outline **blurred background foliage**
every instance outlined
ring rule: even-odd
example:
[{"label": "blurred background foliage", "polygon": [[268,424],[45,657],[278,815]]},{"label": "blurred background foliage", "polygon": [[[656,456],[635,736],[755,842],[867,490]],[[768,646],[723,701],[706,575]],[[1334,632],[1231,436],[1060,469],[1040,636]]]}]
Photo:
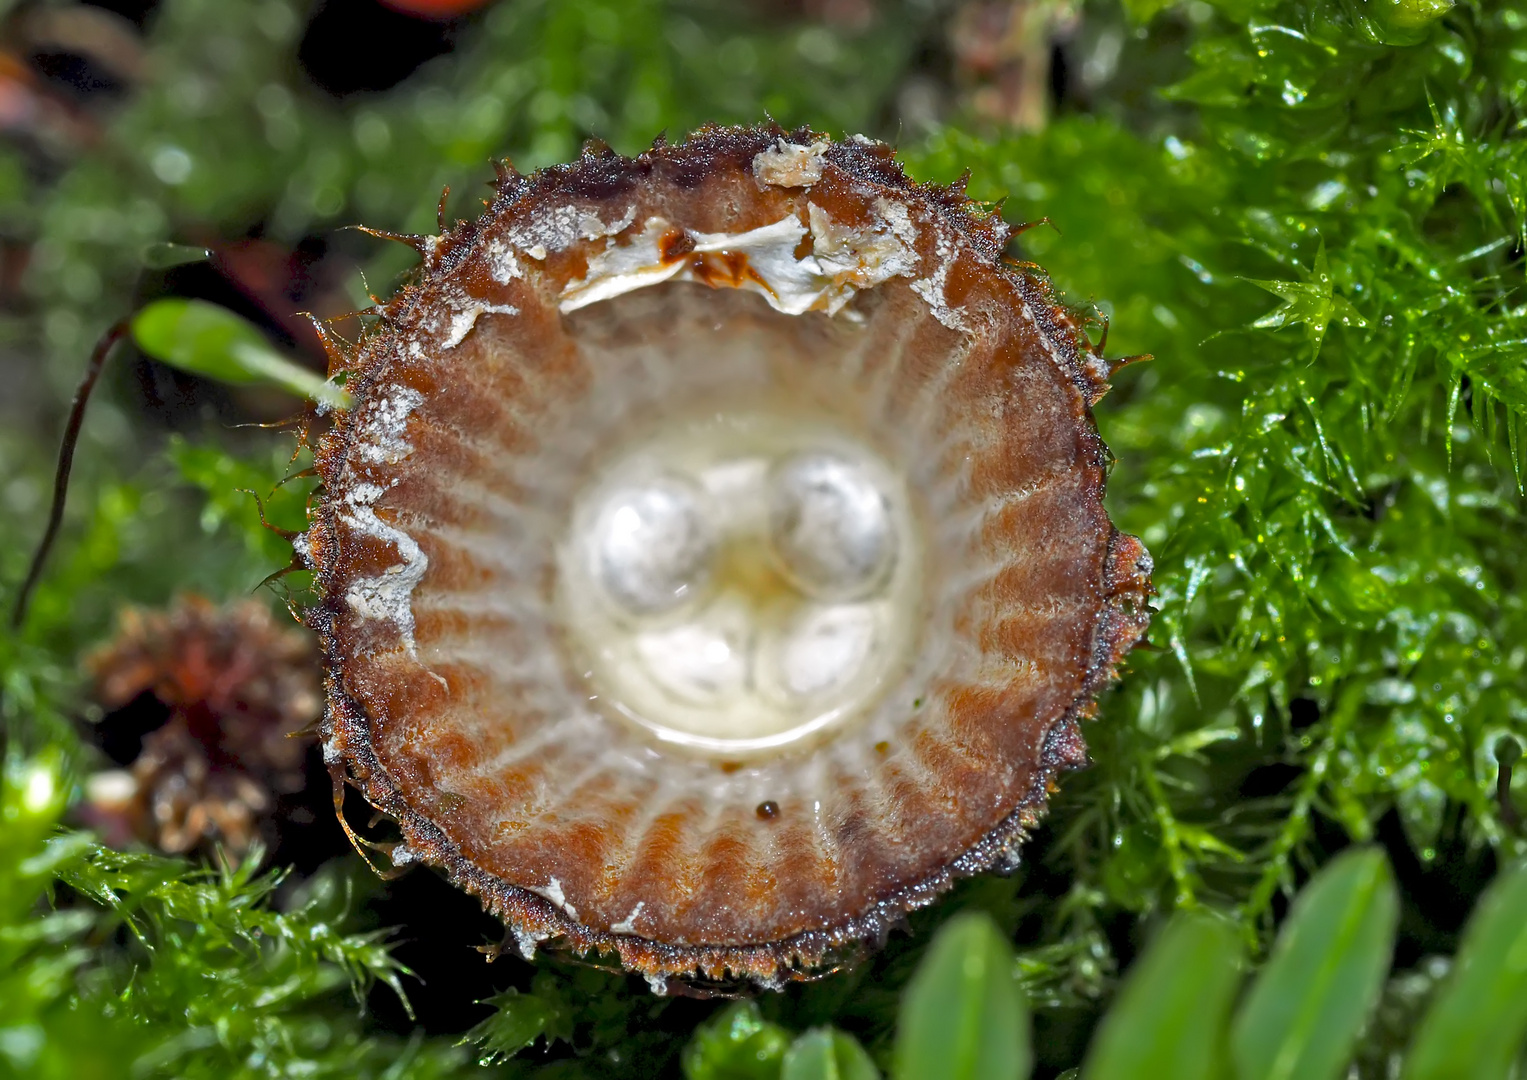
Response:
[{"label": "blurred background foliage", "polygon": [[[1354,844],[1375,855],[1393,899],[1393,935],[1350,946],[1375,987],[1334,1067],[1394,1077],[1485,889],[1526,853],[1527,785],[1511,776],[1527,727],[1527,632],[1522,485],[1526,396],[1527,15],[1501,0],[1086,0],[393,0],[111,0],[0,3],[0,582],[19,583],[44,519],[56,437],[86,356],[102,330],[155,298],[200,298],[248,318],[285,357],[321,370],[323,350],[300,310],[359,332],[350,312],[395,289],[413,256],[347,226],[432,233],[442,187],[448,217],[475,214],[497,156],[528,169],[570,158],[592,136],[628,154],[707,122],[777,121],[892,140],[917,178],[967,184],[1023,230],[1010,254],[1042,264],[1064,296],[1108,332],[1109,356],[1154,355],[1119,372],[1097,419],[1118,460],[1109,485],[1113,514],[1155,554],[1158,610],[1150,640],[1087,730],[1094,766],[1068,778],[1016,874],[968,881],[867,964],[747,1005],[653,999],[644,984],[563,958],[480,961],[495,926],[427,872],[379,883],[347,851],[320,770],[273,802],[270,846],[237,865],[167,859],[110,830],[93,777],[139,761],[174,702],[107,705],[81,664],[128,603],[164,609],[178,593],[237,600],[291,557],[273,526],[301,529],[307,490],[290,436],[265,428],[298,408],[277,389],[214,383],[125,349],[89,410],[64,534],[22,629],[0,638],[0,691],[9,764],[0,911],[0,1071],[45,1075],[188,1075],[445,1075],[803,1077],[914,1070],[907,1012],[939,958],[925,955],[938,924],[993,971],[980,994],[1031,1015],[1032,1038],[971,1046],[972,1075],[1130,1075],[1120,1019],[1095,1029],[1146,944],[1262,965],[1300,887]],[[1233,961],[1182,992],[1193,1030],[1211,1035],[1206,1068],[1247,1072],[1248,1015],[1269,973],[1241,994]],[[1503,981],[1474,1011],[1493,1020],[1500,1072],[1450,1072],[1442,1059],[1408,1066],[1414,1075],[1508,1075],[1527,1017],[1489,1011],[1513,993]],[[88,821],[121,852],[72,831]]]}]

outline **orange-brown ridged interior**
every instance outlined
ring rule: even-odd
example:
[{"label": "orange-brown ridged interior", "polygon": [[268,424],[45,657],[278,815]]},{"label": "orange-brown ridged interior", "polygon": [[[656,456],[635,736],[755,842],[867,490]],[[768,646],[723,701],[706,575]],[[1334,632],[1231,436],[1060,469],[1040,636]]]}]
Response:
[{"label": "orange-brown ridged interior", "polygon": [[[1042,803],[1052,770],[1078,752],[1050,753],[1144,628],[1149,562],[1137,542],[1114,531],[1101,505],[1106,457],[1088,408],[1096,393],[1069,325],[1041,284],[999,264],[1000,232],[961,210],[946,193],[917,190],[891,170],[883,147],[835,146],[810,188],[760,184],[748,165],[783,132],[728,130],[630,162],[597,156],[557,175],[509,187],[481,221],[450,236],[364,346],[352,384],[358,400],[320,449],[326,495],[307,543],[328,598],[318,619],[329,643],[333,701],[325,741],[375,803],[401,819],[413,855],[443,866],[531,940],[567,933],[578,944],[618,947],[625,962],[649,973],[750,973],[763,979],[885,925],[885,905],[923,903],[959,860],[988,864]],[[684,410],[729,401],[773,401],[835,421],[869,441],[907,480],[924,533],[928,581],[914,655],[865,718],[815,745],[735,764],[661,748],[593,704],[556,620],[554,547],[578,482],[614,441]],[[742,233],[796,214],[805,221],[808,201],[848,227],[882,228],[891,202],[915,225],[917,269],[860,292],[840,315],[779,313],[757,292],[672,280],[563,314],[557,300],[603,250],[627,243],[655,216],[690,234]],[[524,249],[559,206],[626,228],[532,256]],[[749,949],[804,937],[817,944],[784,951]]]}]

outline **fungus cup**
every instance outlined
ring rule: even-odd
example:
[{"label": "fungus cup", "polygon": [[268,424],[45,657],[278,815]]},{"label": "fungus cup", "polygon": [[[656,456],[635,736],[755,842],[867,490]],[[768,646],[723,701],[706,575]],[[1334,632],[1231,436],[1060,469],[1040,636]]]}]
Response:
[{"label": "fungus cup", "polygon": [[329,768],[400,826],[392,862],[432,864],[501,919],[526,958],[545,940],[613,954],[655,988],[744,983],[776,987],[880,942],[889,928],[963,876],[1013,862],[1058,772],[1086,760],[1078,723],[1147,625],[1150,560],[1139,541],[1114,529],[1101,504],[1109,457],[1090,415],[1110,368],[1032,269],[1002,261],[1008,226],[955,189],[913,184],[885,145],[859,137],[843,142],[773,126],[706,130],[630,159],[591,145],[578,162],[522,177],[505,166],[484,216],[412,242],[424,264],[353,351],[332,342],[354,400],[317,447],[323,490],[296,551],[316,572],[324,597],[310,618],[325,640],[329,702],[322,733]]}]

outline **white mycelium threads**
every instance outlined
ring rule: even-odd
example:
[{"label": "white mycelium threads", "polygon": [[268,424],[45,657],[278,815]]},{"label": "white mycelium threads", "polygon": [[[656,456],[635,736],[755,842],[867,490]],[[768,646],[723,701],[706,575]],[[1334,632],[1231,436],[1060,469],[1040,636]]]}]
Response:
[{"label": "white mycelium threads", "polygon": [[867,445],[834,427],[777,414],[738,412],[706,415],[622,447],[580,495],[560,556],[560,604],[573,646],[585,663],[591,696],[607,710],[671,744],[714,756],[735,757],[782,747],[852,720],[874,704],[887,681],[904,663],[921,594],[920,543],[904,484]]}]

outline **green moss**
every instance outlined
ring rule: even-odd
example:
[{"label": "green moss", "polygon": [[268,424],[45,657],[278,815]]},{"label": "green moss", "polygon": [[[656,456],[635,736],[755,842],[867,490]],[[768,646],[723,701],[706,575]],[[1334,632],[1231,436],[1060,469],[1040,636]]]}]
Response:
[{"label": "green moss", "polygon": [[12,756],[0,784],[0,957],[6,1014],[0,1022],[0,1075],[51,1078],[146,1076],[207,1077],[434,1077],[455,1074],[468,1057],[447,1042],[391,1039],[364,1031],[354,1004],[373,981],[380,980],[401,996],[404,970],[391,956],[383,934],[344,932],[351,891],[343,876],[322,872],[272,904],[281,876],[259,875],[257,857],[238,868],[198,869],[176,860],[104,850],[81,832],[50,836],[69,794],[55,759],[45,756],[26,761]]}]

